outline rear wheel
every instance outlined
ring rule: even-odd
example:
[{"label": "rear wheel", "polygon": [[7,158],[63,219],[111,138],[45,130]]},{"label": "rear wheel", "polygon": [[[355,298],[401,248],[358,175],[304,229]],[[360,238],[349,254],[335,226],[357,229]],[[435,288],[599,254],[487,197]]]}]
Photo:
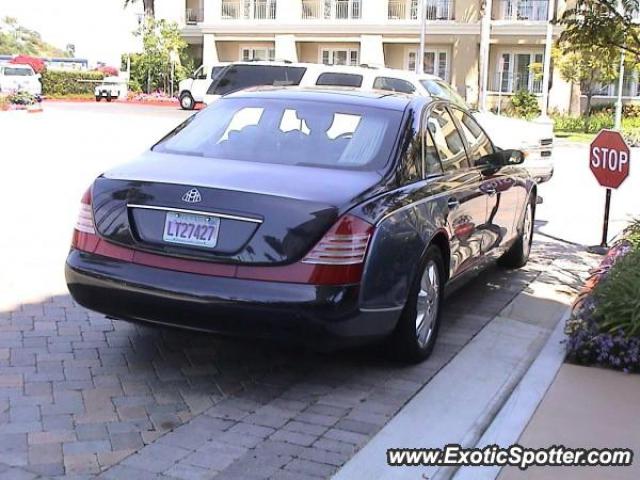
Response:
[{"label": "rear wheel", "polygon": [[411,288],[408,299],[398,324],[392,340],[396,356],[404,361],[416,363],[426,359],[431,353],[434,347],[438,332],[440,322],[444,280],[444,264],[442,254],[438,247],[431,245],[428,249],[422,262],[418,275]]},{"label": "rear wheel", "polygon": [[193,110],[195,106],[195,102],[193,98],[189,92],[185,92],[180,95],[180,104],[182,109],[187,110]]},{"label": "rear wheel", "polygon": [[112,101],[112,97],[111,94],[108,94],[106,98],[107,103],[108,102],[111,102]]},{"label": "rear wheel", "polygon": [[95,97],[96,101],[96,102],[100,102],[101,100],[101,95],[100,97],[99,95]]},{"label": "rear wheel", "polygon": [[530,253],[533,235],[534,219],[534,206],[535,198],[531,198],[527,204],[523,219],[519,231],[520,232],[517,240],[512,246],[499,260],[500,265],[509,268],[522,268],[528,261]]}]

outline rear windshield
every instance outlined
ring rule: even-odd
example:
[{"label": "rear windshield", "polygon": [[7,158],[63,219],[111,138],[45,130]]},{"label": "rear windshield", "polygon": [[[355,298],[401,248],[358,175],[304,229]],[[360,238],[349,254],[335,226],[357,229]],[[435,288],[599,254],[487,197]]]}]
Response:
[{"label": "rear windshield", "polygon": [[361,87],[363,79],[362,75],[339,73],[322,73],[318,78],[315,85],[322,86],[333,86],[356,87]]},{"label": "rear windshield", "polygon": [[32,70],[28,68],[12,67],[5,67],[4,70],[4,75],[9,76],[32,76],[33,74]]},{"label": "rear windshield", "polygon": [[215,95],[223,95],[244,89],[257,86],[276,85],[298,85],[307,69],[304,67],[260,65],[232,65],[227,67],[221,72],[216,77],[209,88],[207,93]]},{"label": "rear windshield", "polygon": [[314,166],[363,170],[372,170],[383,167],[389,159],[401,121],[402,112],[375,108],[326,102],[255,98],[227,98],[215,103],[191,118],[175,131],[156,145],[153,150],[159,152],[266,163]]},{"label": "rear windshield", "polygon": [[436,80],[428,79],[426,80],[420,80],[423,86],[432,96],[448,100],[457,105],[465,109],[469,108],[468,107],[460,95],[447,83],[441,80]]}]

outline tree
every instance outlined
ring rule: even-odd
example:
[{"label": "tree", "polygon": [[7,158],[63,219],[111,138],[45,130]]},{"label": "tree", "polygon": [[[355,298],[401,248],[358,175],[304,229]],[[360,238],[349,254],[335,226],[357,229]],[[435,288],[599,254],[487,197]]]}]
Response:
[{"label": "tree", "polygon": [[[592,98],[598,87],[611,83],[617,79],[620,55],[609,47],[603,48],[596,46],[591,46],[587,48],[579,47],[562,41],[553,53],[555,67],[559,69],[559,73],[564,80],[570,83],[571,93],[570,98],[573,98],[573,92],[575,85],[580,85],[581,93],[586,96],[586,106],[585,111],[588,118],[591,113],[591,106]],[[588,122],[586,122],[586,128],[588,128]]]},{"label": "tree", "polygon": [[618,0],[577,0],[575,6],[566,10],[562,17],[557,23],[565,27],[559,40],[563,43],[570,45],[578,51],[587,51],[596,47],[600,53],[619,58],[619,49],[624,50],[633,63],[638,63],[640,59],[640,26],[634,19],[634,14],[639,13],[639,0],[622,0],[624,12],[618,12]]},{"label": "tree", "polygon": [[[131,77],[132,83],[141,86],[149,93],[155,90],[168,91],[171,78],[172,57],[182,59],[187,45],[180,33],[177,23],[164,20],[158,20],[148,17],[135,34],[142,37],[143,49],[142,53],[136,53],[130,54],[131,66]],[[174,81],[178,81],[186,77],[187,72],[182,60],[175,64],[175,74]]]},{"label": "tree", "polygon": [[[143,0],[144,13],[146,17],[155,18],[155,0]],[[125,8],[131,4],[137,3],[140,0],[124,0],[124,6]]]},{"label": "tree", "polygon": [[0,20],[0,54],[9,55],[27,55],[37,57],[61,57],[68,56],[66,52],[42,40],[41,36],[38,32],[31,30],[20,25],[16,19],[11,17],[5,17]]}]

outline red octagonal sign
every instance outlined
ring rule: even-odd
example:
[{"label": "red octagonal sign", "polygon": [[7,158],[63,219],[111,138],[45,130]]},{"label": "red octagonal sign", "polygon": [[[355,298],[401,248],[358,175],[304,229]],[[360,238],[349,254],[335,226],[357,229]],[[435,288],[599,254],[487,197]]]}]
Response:
[{"label": "red octagonal sign", "polygon": [[630,162],[630,151],[620,132],[609,130],[602,130],[595,138],[590,147],[590,168],[598,181],[604,187],[616,189],[622,184],[629,174]]}]

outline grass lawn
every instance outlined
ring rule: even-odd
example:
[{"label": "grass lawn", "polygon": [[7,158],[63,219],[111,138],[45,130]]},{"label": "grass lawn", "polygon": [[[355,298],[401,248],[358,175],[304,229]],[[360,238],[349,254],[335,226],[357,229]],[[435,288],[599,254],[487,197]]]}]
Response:
[{"label": "grass lawn", "polygon": [[555,136],[560,139],[568,141],[583,143],[590,143],[595,138],[595,134],[589,133],[577,132],[555,131]]}]

